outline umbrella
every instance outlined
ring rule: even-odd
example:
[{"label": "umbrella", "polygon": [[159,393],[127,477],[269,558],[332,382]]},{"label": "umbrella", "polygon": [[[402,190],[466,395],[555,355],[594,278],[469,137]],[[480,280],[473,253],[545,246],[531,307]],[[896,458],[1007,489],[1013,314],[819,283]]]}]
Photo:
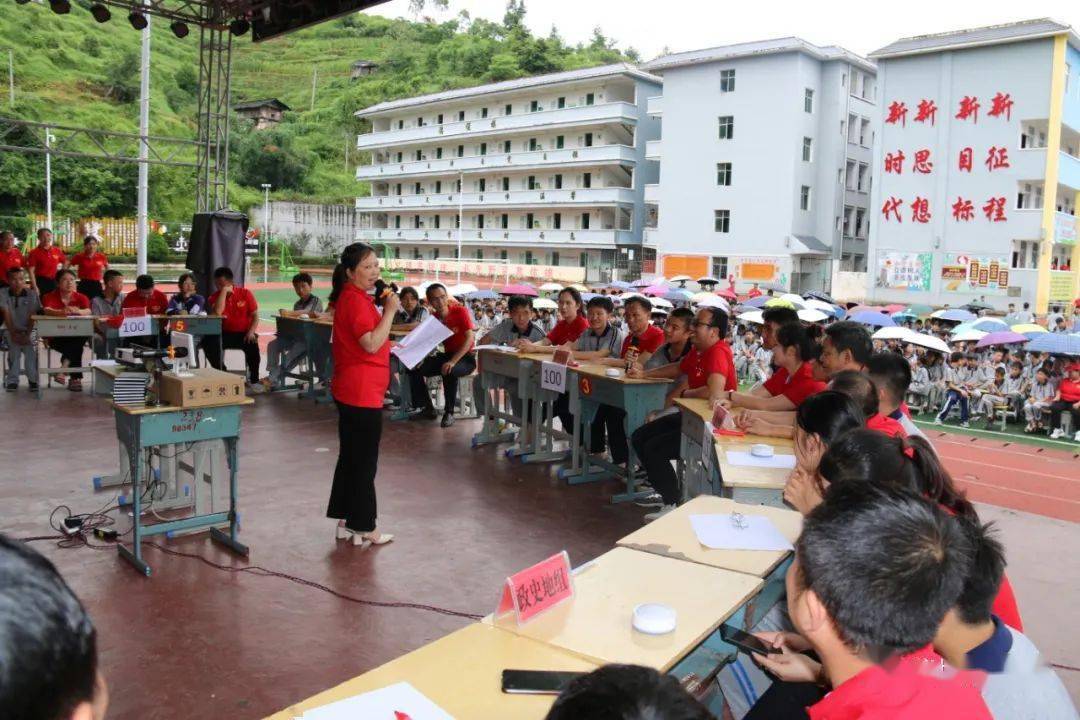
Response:
[{"label": "umbrella", "polygon": [[743,304],[748,307],[759,308],[764,306],[769,301],[774,299],[764,295],[762,295],[748,300]]},{"label": "umbrella", "polygon": [[544,298],[540,297],[532,301],[533,308],[540,310],[555,310],[559,307],[556,302],[548,298]]},{"label": "umbrella", "polygon": [[1029,342],[1029,338],[1021,334],[1016,333],[1009,330],[999,331],[991,332],[978,341],[977,347],[980,348],[997,345],[1019,344]]},{"label": "umbrella", "polygon": [[879,327],[887,327],[895,325],[895,321],[889,316],[880,312],[868,311],[862,311],[851,314],[848,319],[854,322]]},{"label": "umbrella", "polygon": [[945,309],[939,310],[931,314],[931,317],[934,318],[954,322],[969,322],[978,319],[975,315],[965,310],[955,308],[953,309]]},{"label": "umbrella", "polygon": [[731,312],[728,302],[724,299],[716,295],[710,294],[704,294],[708,296],[694,303],[699,308],[721,308],[726,314]]},{"label": "umbrella", "polygon": [[702,291],[702,292],[695,293],[690,297],[690,301],[696,304],[706,301],[710,299],[718,297],[716,293]]},{"label": "umbrella", "polygon": [[535,288],[524,284],[514,284],[503,287],[499,292],[501,295],[520,295],[532,297],[537,297],[538,293]]},{"label": "umbrella", "polygon": [[848,310],[848,314],[853,315],[862,312],[877,312],[883,314],[887,313],[886,308],[879,306],[856,305]]},{"label": "umbrella", "polygon": [[717,294],[733,302],[737,300],[737,294],[733,291],[727,288],[717,291]]},{"label": "umbrella", "polygon": [[492,290],[480,290],[465,295],[466,299],[471,300],[492,300],[500,298],[499,294]]},{"label": "umbrella", "polygon": [[670,282],[680,283],[680,287],[685,287],[685,283],[692,280],[691,276],[685,275],[677,275],[671,278],[670,277]]},{"label": "umbrella", "polygon": [[539,290],[545,292],[557,292],[562,291],[563,287],[560,283],[548,282],[550,283],[545,283],[540,286]]},{"label": "umbrella", "polygon": [[951,343],[978,341],[990,333],[988,333],[975,329],[968,329],[951,337],[949,341]]},{"label": "umbrella", "polygon": [[1080,357],[1080,334],[1050,333],[1043,333],[1030,341],[1025,348],[1028,352],[1048,352],[1055,355],[1065,355],[1075,357]]},{"label": "umbrella", "polygon": [[904,311],[896,312],[892,313],[891,316],[894,320],[899,321],[916,320],[917,316],[908,312],[905,309]]},{"label": "umbrella", "polygon": [[884,307],[884,311],[890,314],[898,312],[904,310],[906,306],[901,304],[889,304]]},{"label": "umbrella", "polygon": [[673,304],[667,300],[663,298],[659,297],[650,298],[651,303],[654,309],[657,308],[662,308],[669,309],[673,308]]},{"label": "umbrella", "polygon": [[759,310],[755,310],[740,314],[736,317],[740,322],[756,324],[760,325],[764,324],[763,313]]},{"label": "umbrella", "polygon": [[1010,329],[1008,324],[1004,320],[993,317],[984,317],[970,323],[972,327],[988,332],[1006,331]]},{"label": "umbrella", "polygon": [[641,278],[629,284],[631,288],[643,288],[648,287],[653,284],[653,280],[645,279],[646,278]]},{"label": "umbrella", "polygon": [[902,340],[907,341],[909,337],[914,333],[907,328],[896,326],[883,327],[873,333],[872,338],[876,340]]},{"label": "umbrella", "polygon": [[679,288],[668,291],[661,296],[665,299],[674,302],[689,302],[694,294],[688,290],[683,288]]},{"label": "umbrella", "polygon": [[993,309],[993,306],[987,303],[979,301],[975,301],[967,303],[962,307],[973,312],[977,312],[981,310],[989,310]]},{"label": "umbrella", "polygon": [[912,304],[905,307],[905,312],[913,314],[916,316],[920,316],[927,315],[933,312],[935,310],[932,306],[924,304]]},{"label": "umbrella", "polygon": [[478,291],[478,288],[474,285],[470,283],[464,283],[448,287],[447,290],[448,294],[454,297],[461,297]]},{"label": "umbrella", "polygon": [[811,291],[804,294],[804,297],[808,299],[813,298],[823,302],[835,305],[835,300],[826,293],[819,291]]},{"label": "umbrella", "polygon": [[642,292],[648,296],[663,296],[669,289],[666,284],[658,283],[658,284],[647,286]]},{"label": "umbrella", "polygon": [[1027,335],[1030,334],[1039,334],[1048,332],[1046,328],[1032,323],[1023,323],[1014,325],[1009,328],[1014,332]]},{"label": "umbrella", "polygon": [[816,309],[805,308],[797,311],[797,315],[801,321],[811,323],[822,322],[828,319],[831,315]]},{"label": "umbrella", "polygon": [[790,302],[797,307],[801,306],[805,307],[805,303],[804,299],[800,296],[796,294],[792,293],[785,293],[781,295],[780,294],[779,299],[786,300]]},{"label": "umbrella", "polygon": [[624,281],[613,281],[610,283],[610,287],[622,290],[628,290],[633,286],[629,283]]},{"label": "umbrella", "polygon": [[590,290],[587,286],[581,283],[573,283],[565,287],[574,288],[580,292],[584,292]]},{"label": "umbrella", "polygon": [[950,352],[948,345],[941,339],[933,336],[920,333],[912,333],[906,338],[906,342],[948,355]]},{"label": "umbrella", "polygon": [[797,305],[789,300],[779,297],[774,297],[772,298],[768,298],[763,307],[769,308],[776,307],[785,307],[793,309],[802,308],[803,306],[801,302]]},{"label": "umbrella", "polygon": [[697,278],[697,282],[701,285],[718,285],[721,281],[715,278],[708,276]]},{"label": "umbrella", "polygon": [[596,297],[601,297],[601,294],[597,293],[587,292],[582,292],[581,295],[582,301],[586,303]]},{"label": "umbrella", "polygon": [[836,316],[837,307],[834,305],[816,298],[809,298],[802,301],[806,308],[811,309],[819,310],[832,316]]}]

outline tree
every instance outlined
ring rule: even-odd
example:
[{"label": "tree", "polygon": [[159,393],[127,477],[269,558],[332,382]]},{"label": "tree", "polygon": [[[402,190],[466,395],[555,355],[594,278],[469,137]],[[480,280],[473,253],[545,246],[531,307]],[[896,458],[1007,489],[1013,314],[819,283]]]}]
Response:
[{"label": "tree", "polygon": [[432,8],[436,10],[446,10],[448,7],[448,0],[409,0],[409,11],[414,16],[418,16],[422,13],[429,2]]},{"label": "tree", "polygon": [[508,0],[503,20],[503,25],[508,31],[516,29],[520,29],[524,27],[524,20],[526,13],[526,9],[524,0]]},{"label": "tree", "polygon": [[254,130],[249,127],[234,135],[232,147],[235,153],[235,179],[238,184],[254,188],[268,182],[277,189],[282,188],[296,190],[303,189],[308,170],[314,159],[295,148],[294,138],[288,128],[280,127],[259,131]]},{"label": "tree", "polygon": [[106,97],[111,97],[122,103],[130,103],[138,97],[139,89],[140,58],[139,53],[133,50],[129,50],[106,69]]},{"label": "tree", "polygon": [[492,57],[485,79],[489,82],[495,82],[517,78],[524,74],[518,64],[517,58],[513,54],[507,53],[499,53]]}]

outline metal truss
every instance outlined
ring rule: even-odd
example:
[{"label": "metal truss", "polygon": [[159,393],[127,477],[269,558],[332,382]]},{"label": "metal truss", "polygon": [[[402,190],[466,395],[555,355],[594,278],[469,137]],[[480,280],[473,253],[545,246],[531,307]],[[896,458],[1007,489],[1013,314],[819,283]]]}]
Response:
[{"label": "metal truss", "polygon": [[179,21],[202,27],[213,25],[223,29],[230,20],[241,17],[245,18],[267,6],[272,4],[271,0],[149,0],[145,3],[141,0],[102,0],[106,5],[127,12],[136,12],[175,21]]},{"label": "metal truss", "polygon": [[214,14],[200,28],[196,191],[197,212],[210,212],[227,208],[227,198],[231,78],[231,54],[232,36],[221,24],[220,8],[209,8]]},{"label": "metal truss", "polygon": [[[166,166],[197,167],[197,144],[194,140],[149,135],[144,138],[135,134],[37,122],[0,117],[0,150],[43,154],[48,153],[55,156],[97,159],[139,163],[139,149],[144,143],[148,153],[147,163]],[[33,140],[17,144],[10,138],[14,134]],[[46,141],[46,134],[52,134],[51,140]]]}]

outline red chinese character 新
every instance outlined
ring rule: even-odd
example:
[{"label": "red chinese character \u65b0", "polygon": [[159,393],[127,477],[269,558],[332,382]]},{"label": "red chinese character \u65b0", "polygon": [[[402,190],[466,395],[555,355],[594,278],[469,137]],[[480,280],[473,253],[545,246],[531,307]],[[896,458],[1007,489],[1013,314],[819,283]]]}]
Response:
[{"label": "red chinese character \u65b0", "polygon": [[969,221],[973,219],[974,210],[972,202],[970,200],[958,197],[957,201],[952,206],[952,213],[954,220],[961,221]]},{"label": "red chinese character \u65b0", "polygon": [[992,99],[992,108],[988,111],[988,115],[994,117],[1000,117],[1003,113],[1007,120],[1011,120],[1011,109],[1014,103],[1011,98],[1011,94],[998,92]]},{"label": "red chinese character \u65b0", "polygon": [[966,171],[970,173],[972,171],[973,155],[973,149],[970,147],[966,147],[961,150],[959,154],[959,171]]},{"label": "red chinese character \u65b0", "polygon": [[1006,168],[1010,167],[1006,147],[1000,147],[992,146],[989,150],[985,163],[989,171],[1001,168]]},{"label": "red chinese character \u65b0", "polygon": [[925,122],[929,120],[931,126],[935,124],[937,108],[934,101],[923,99],[918,105],[917,114],[913,120],[917,122]]},{"label": "red chinese character \u65b0", "polygon": [[1004,210],[1006,199],[1005,197],[991,197],[982,208],[982,209],[988,220],[995,222],[1005,221],[1007,219]]},{"label": "red chinese character \u65b0", "polygon": [[902,204],[902,200],[895,197],[891,197],[883,203],[882,212],[886,221],[889,219],[889,215],[893,214],[898,222],[902,223],[902,219],[899,208]]},{"label": "red chinese character \u65b0", "polygon": [[905,156],[901,149],[894,154],[889,152],[886,156],[884,164],[886,173],[892,172],[898,174],[902,174],[903,162],[905,160]]},{"label": "red chinese character \u65b0", "polygon": [[929,161],[930,153],[929,149],[916,150],[913,168],[913,172],[925,174],[930,174],[933,167],[933,163]]},{"label": "red chinese character \u65b0", "polygon": [[929,210],[928,199],[917,196],[911,204],[912,212],[912,218],[913,222],[928,223],[930,219],[931,215]]},{"label": "red chinese character \u65b0", "polygon": [[902,125],[906,127],[906,121],[907,109],[905,103],[897,101],[893,101],[889,107],[889,114],[885,121],[887,123],[894,124],[898,121],[900,121]]},{"label": "red chinese character \u65b0", "polygon": [[960,120],[964,120],[971,117],[976,124],[979,107],[981,107],[976,96],[965,96],[961,99],[959,110],[955,117]]}]

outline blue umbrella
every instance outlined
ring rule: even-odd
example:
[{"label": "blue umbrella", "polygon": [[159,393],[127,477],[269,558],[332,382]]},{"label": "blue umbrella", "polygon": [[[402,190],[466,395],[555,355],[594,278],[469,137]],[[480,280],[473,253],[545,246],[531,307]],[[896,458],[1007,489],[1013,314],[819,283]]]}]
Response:
[{"label": "blue umbrella", "polygon": [[955,309],[942,310],[936,312],[931,315],[932,317],[948,321],[959,322],[968,322],[976,320],[977,316],[972,313],[965,310]]},{"label": "blue umbrella", "polygon": [[610,287],[622,290],[627,290],[631,289],[632,285],[631,283],[623,281],[613,281],[610,283]]},{"label": "blue umbrella", "polygon": [[660,297],[672,302],[688,302],[693,295],[693,293],[685,289],[674,289],[667,292]]},{"label": "blue umbrella", "polygon": [[904,322],[910,320],[914,320],[918,319],[918,316],[906,310],[892,313],[891,317],[895,320],[900,322]]},{"label": "blue umbrella", "polygon": [[1002,319],[991,317],[983,317],[971,323],[973,328],[987,332],[1007,331],[1010,329],[1008,324]]},{"label": "blue umbrella", "polygon": [[849,317],[848,320],[862,324],[870,325],[876,327],[892,327],[896,325],[895,321],[889,316],[883,313],[871,311],[861,311]]},{"label": "blue umbrella", "polygon": [[599,293],[583,292],[580,295],[583,302],[587,302],[596,297],[602,296]]},{"label": "blue umbrella", "polygon": [[494,300],[500,298],[499,294],[491,290],[480,290],[475,292],[466,294],[465,298],[469,300]]},{"label": "blue umbrella", "polygon": [[770,300],[774,298],[766,295],[760,295],[744,302],[743,305],[754,308],[761,308]]},{"label": "blue umbrella", "polygon": [[1054,355],[1063,355],[1075,357],[1080,357],[1080,334],[1050,333],[1039,333],[1024,347],[1025,351],[1049,352]]}]

